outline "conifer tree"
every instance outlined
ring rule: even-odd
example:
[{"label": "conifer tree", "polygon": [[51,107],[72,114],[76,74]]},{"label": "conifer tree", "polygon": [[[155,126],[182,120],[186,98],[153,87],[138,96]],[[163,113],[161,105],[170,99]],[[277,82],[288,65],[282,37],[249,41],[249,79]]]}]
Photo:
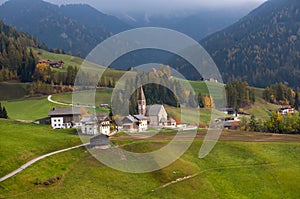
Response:
[{"label": "conifer tree", "polygon": [[8,119],[8,115],[5,107],[3,107],[2,112],[3,117],[2,118]]}]

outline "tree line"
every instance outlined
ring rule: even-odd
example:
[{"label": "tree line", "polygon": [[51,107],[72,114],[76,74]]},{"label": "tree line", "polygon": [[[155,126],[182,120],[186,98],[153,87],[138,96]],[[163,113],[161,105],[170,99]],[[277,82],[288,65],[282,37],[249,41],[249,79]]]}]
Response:
[{"label": "tree line", "polygon": [[244,108],[251,105],[255,103],[255,96],[254,89],[249,86],[247,82],[243,82],[239,80],[228,83],[225,87],[227,102],[227,106],[236,110],[239,110],[240,108]]},{"label": "tree line", "polygon": [[[142,84],[147,103],[148,104],[163,104],[168,105],[174,107],[179,107],[182,105],[190,108],[207,107],[212,108],[214,105],[212,97],[208,95],[203,95],[200,93],[196,93],[194,92],[186,86],[184,81],[179,79],[173,78],[171,76],[170,66],[163,66],[158,69],[153,68],[150,72],[146,73],[147,72],[136,71],[137,75],[133,78],[128,78],[124,83],[124,89],[116,89],[115,97],[113,95],[113,109],[117,111],[122,110],[122,108],[127,106],[126,103],[130,104],[129,105],[129,114],[138,114],[138,99],[140,92],[140,87]],[[120,115],[125,115],[128,113],[117,113]],[[131,93],[130,92],[133,88],[137,89]]]},{"label": "tree line", "polygon": [[300,119],[299,114],[298,112],[293,114],[282,115],[281,113],[277,112],[272,112],[271,116],[264,121],[260,120],[259,120],[254,116],[253,115],[248,119],[244,117],[241,122],[240,129],[246,131],[262,132],[266,132],[284,134],[299,134],[300,132]]},{"label": "tree line", "polygon": [[277,83],[275,84],[270,86],[265,89],[263,93],[263,97],[266,101],[274,104],[283,105],[290,105],[294,106],[298,111],[299,107],[299,92],[288,87],[285,84],[281,83]]},{"label": "tree line", "polygon": [[5,107],[3,105],[3,108],[0,102],[0,118],[8,119],[8,114]]}]

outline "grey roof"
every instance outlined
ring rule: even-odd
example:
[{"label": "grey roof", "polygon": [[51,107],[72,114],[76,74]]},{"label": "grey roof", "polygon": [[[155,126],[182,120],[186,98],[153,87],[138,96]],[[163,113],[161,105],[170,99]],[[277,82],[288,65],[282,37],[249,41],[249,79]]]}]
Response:
[{"label": "grey roof", "polygon": [[167,119],[163,117],[162,117],[160,121],[160,122],[165,123],[163,122],[167,122]]},{"label": "grey roof", "polygon": [[140,91],[138,100],[146,100],[142,86],[140,87]]},{"label": "grey roof", "polygon": [[48,115],[51,116],[58,116],[73,115],[81,115],[81,111],[80,108],[54,108],[51,110],[50,111]]},{"label": "grey roof", "polygon": [[94,122],[92,123],[97,122],[101,122],[106,120],[107,118],[108,120],[108,115],[106,114],[90,114],[82,118],[81,122],[85,122],[83,123],[90,122]]},{"label": "grey roof", "polygon": [[147,111],[146,110],[146,115],[153,116],[157,116],[161,110],[162,109],[164,109],[163,105],[155,104],[157,105],[149,105],[146,107]]},{"label": "grey roof", "polygon": [[148,120],[148,118],[143,115],[134,115],[134,117],[138,120]]},{"label": "grey roof", "polygon": [[170,118],[167,122],[173,123],[176,122],[173,118]]},{"label": "grey roof", "polygon": [[127,116],[123,119],[127,119],[130,120],[133,124],[133,122],[137,122],[137,121],[133,116],[129,115],[130,116]]}]

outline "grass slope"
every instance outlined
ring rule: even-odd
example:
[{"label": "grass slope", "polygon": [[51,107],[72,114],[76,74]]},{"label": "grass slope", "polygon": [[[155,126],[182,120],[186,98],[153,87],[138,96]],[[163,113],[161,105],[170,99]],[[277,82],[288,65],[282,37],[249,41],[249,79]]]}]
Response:
[{"label": "grass slope", "polygon": [[0,101],[5,100],[11,100],[20,99],[27,95],[30,88],[30,85],[28,84],[17,83],[13,83],[1,82],[0,85]]},{"label": "grass slope", "polygon": [[6,108],[8,115],[10,119],[21,120],[34,120],[43,118],[47,117],[49,112],[51,108],[56,107],[65,107],[63,106],[54,104],[48,101],[46,95],[45,97],[18,101],[3,102],[3,104]]},{"label": "grass slope", "polygon": [[[95,102],[96,105],[105,104],[111,104],[111,97],[113,90],[113,89],[106,88],[104,89],[98,90],[96,91]],[[52,100],[53,100],[66,103],[72,103],[72,97],[73,93],[62,93],[60,94],[56,94],[52,96]],[[90,96],[89,95],[83,96],[85,95],[79,95],[82,96],[82,102],[88,101],[89,103],[90,101],[90,99],[84,99],[86,96],[86,98]],[[86,91],[82,93],[86,94],[88,92]]]},{"label": "grass slope", "polygon": [[80,144],[80,140],[76,134],[74,134],[72,130],[51,130],[49,125],[39,125],[19,123],[10,121],[0,120],[0,144],[1,148],[0,153],[0,175],[1,177],[16,169],[23,164],[36,157],[47,153],[73,146]]},{"label": "grass slope", "polygon": [[[84,59],[77,57],[65,54],[57,54],[42,50],[38,49],[35,49],[36,52],[42,52],[40,53],[39,54],[39,59],[48,59],[52,61],[56,61],[60,60],[64,61],[64,66],[66,66],[62,69],[56,69],[54,70],[59,71],[66,72],[68,66],[73,66],[80,67],[84,60]],[[122,71],[108,68],[109,69],[106,69],[103,75],[109,78],[115,79],[116,80],[120,78],[126,71]],[[92,66],[96,67],[97,68],[99,67],[98,65],[86,63],[86,66],[93,68]],[[102,69],[103,67],[100,66]]]},{"label": "grass slope", "polygon": [[[202,142],[195,141],[189,150],[179,159],[168,167],[151,173],[137,174],[131,174],[117,171],[109,168],[97,161],[82,149],[78,149],[43,160],[14,177],[2,183],[0,187],[0,197],[17,198],[175,198],[295,198],[299,198],[300,162],[299,156],[300,148],[300,143],[260,143],[238,142],[219,142],[211,153],[205,159],[199,159],[197,155]],[[165,141],[144,141],[132,143],[124,147],[138,151],[150,151],[166,145]],[[36,179],[46,180],[57,175],[63,176],[61,181],[49,186],[41,185],[34,185]],[[180,178],[196,173],[195,177],[161,188],[162,185]]]}]

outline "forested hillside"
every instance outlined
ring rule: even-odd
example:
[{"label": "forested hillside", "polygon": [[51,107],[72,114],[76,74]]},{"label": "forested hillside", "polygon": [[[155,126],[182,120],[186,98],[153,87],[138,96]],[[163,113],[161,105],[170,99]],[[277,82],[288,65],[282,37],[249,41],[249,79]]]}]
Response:
[{"label": "forested hillside", "polygon": [[299,85],[300,71],[300,0],[271,0],[268,1],[235,24],[226,29],[211,36],[205,39],[201,42],[205,48],[213,58],[220,70],[226,82],[239,78],[246,81],[251,85],[260,87],[264,87],[277,82],[285,82],[294,87]]},{"label": "forested hillside", "polygon": [[7,26],[0,20],[0,77],[0,81],[13,80],[20,80],[23,82],[27,82],[32,80],[32,76],[34,72],[36,66],[36,62],[37,62],[35,53],[32,51],[27,49],[27,47],[38,47],[39,43],[31,36],[27,34],[22,33],[14,29],[13,27]]},{"label": "forested hillside", "polygon": [[21,31],[29,33],[41,41],[47,44],[48,47],[53,48],[62,48],[65,52],[70,53],[84,57],[86,55],[97,45],[112,34],[118,33],[120,31],[127,29],[127,25],[121,21],[114,17],[106,15],[91,7],[86,5],[73,5],[60,7],[56,5],[40,0],[10,0],[0,6],[0,17],[5,23],[14,27]]}]

